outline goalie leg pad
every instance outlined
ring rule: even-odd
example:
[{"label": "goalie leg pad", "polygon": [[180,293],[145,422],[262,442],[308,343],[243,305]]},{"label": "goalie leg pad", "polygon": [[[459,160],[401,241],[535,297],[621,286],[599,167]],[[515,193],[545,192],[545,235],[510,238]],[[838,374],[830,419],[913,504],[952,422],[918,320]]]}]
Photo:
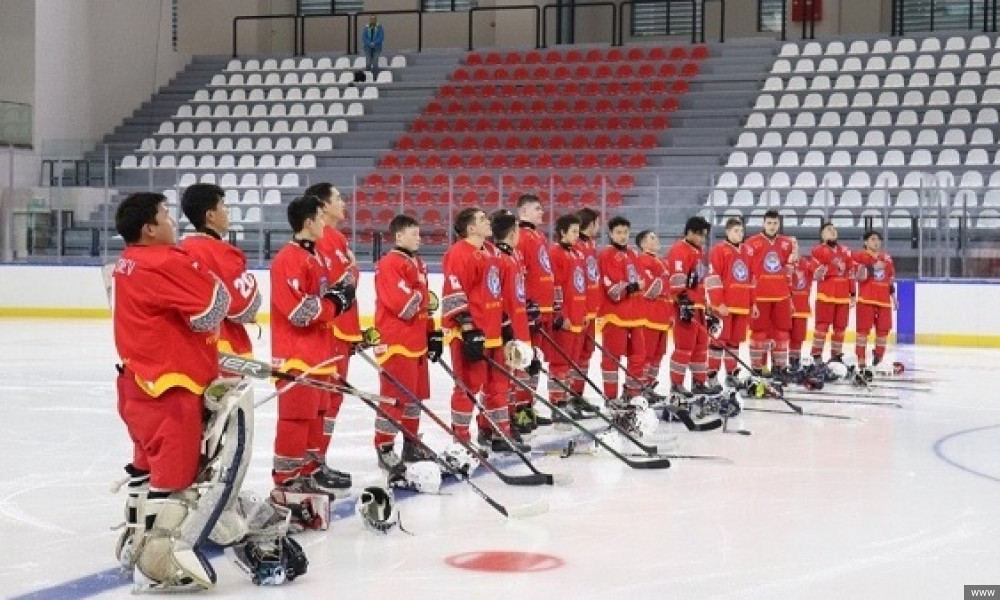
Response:
[{"label": "goalie leg pad", "polygon": [[116,556],[123,567],[130,571],[134,568],[136,557],[135,546],[145,533],[146,509],[145,505],[149,489],[150,472],[138,469],[131,463],[125,467],[128,477],[127,481],[128,491],[125,507],[125,525],[116,545]]},{"label": "goalie leg pad", "polygon": [[150,499],[148,503],[149,511],[156,515],[151,529],[147,531],[140,543],[135,567],[137,587],[151,590],[176,591],[213,588],[216,580],[216,574],[207,559],[197,547],[185,539],[182,532],[191,521],[198,520],[198,494],[194,489],[175,492],[165,499]]}]

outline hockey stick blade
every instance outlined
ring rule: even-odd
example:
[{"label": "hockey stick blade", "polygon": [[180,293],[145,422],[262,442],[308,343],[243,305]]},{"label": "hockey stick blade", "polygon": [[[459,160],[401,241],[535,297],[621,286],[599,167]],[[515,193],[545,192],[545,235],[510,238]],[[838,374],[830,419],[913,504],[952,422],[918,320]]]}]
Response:
[{"label": "hockey stick blade", "polygon": [[[649,458],[663,458],[671,460],[675,459],[690,460],[700,460],[718,462],[726,464],[733,464],[732,460],[726,457],[715,455],[705,455],[687,454],[659,453]],[[588,448],[584,449],[574,449],[573,452],[567,455],[565,450],[554,449],[545,451],[546,455],[568,458],[575,455],[586,456],[600,456],[600,452],[595,448]],[[626,456],[637,458],[644,458],[649,457],[649,455],[631,452],[622,452]]]},{"label": "hockey stick blade", "polygon": [[679,408],[672,406],[664,406],[663,410],[667,412],[672,416],[677,418],[689,431],[703,432],[704,431],[711,431],[722,427],[723,421],[717,418],[710,421],[700,423],[696,423],[692,418],[688,410]]},{"label": "hockey stick blade", "polygon": [[796,402],[812,403],[832,404],[850,406],[869,406],[901,409],[905,408],[902,404],[894,402],[887,402],[843,399],[822,398],[795,397]]},{"label": "hockey stick blade", "polygon": [[790,413],[786,411],[775,409],[771,409],[751,407],[745,407],[741,410],[745,411],[777,414],[786,415],[804,416],[835,419],[842,420],[856,420],[855,418],[845,415],[838,415],[826,413],[805,412],[801,413]]},{"label": "hockey stick blade", "polygon": [[573,419],[560,408],[538,393],[529,386],[518,379],[489,356],[484,356],[483,360],[517,386],[530,393],[533,397],[551,410],[555,414],[560,414],[574,427],[614,456],[632,468],[639,469],[663,469],[671,467],[669,459],[634,460],[623,455],[609,446],[588,429]]}]

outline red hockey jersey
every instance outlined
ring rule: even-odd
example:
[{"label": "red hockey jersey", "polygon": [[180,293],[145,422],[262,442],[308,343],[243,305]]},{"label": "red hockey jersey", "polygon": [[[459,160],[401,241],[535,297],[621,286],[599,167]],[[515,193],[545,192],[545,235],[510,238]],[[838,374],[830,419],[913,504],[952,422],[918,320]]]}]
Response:
[{"label": "red hockey jersey", "polygon": [[521,255],[517,249],[504,244],[497,244],[497,255],[501,268],[501,285],[503,297],[503,311],[509,318],[516,339],[530,344],[530,332],[526,309],[526,296],[525,273]]},{"label": "red hockey jersey", "polygon": [[858,303],[871,304],[883,307],[891,307],[894,288],[895,269],[892,257],[882,251],[874,254],[866,250],[861,250],[854,253],[853,258],[858,268]]},{"label": "red hockey jersey", "polygon": [[286,244],[273,259],[270,270],[271,298],[272,366],[280,371],[299,370],[321,375],[335,373],[337,369],[331,364],[316,368],[321,363],[327,362],[334,358],[330,354],[329,328],[335,317],[336,308],[332,301],[322,298],[323,292],[328,288],[329,262],[323,255],[315,251],[314,245],[308,241],[300,243],[293,241]]},{"label": "red hockey jersey", "polygon": [[642,304],[647,327],[658,330],[665,331],[669,330],[673,314],[671,298],[668,288],[669,279],[664,261],[652,254],[639,252],[638,257],[638,265],[643,279],[647,282],[647,286],[642,295],[641,306]]},{"label": "red hockey jersey", "polygon": [[811,297],[815,273],[816,262],[811,256],[802,256],[794,265],[791,278],[791,295],[793,307],[793,317],[800,318],[808,318],[812,313],[812,306]]},{"label": "red hockey jersey", "polygon": [[230,297],[223,284],[182,249],[171,245],[127,245],[117,263],[113,274],[114,298],[113,322],[116,349],[125,366],[134,373],[137,384],[150,396],[157,397],[172,387],[181,387],[200,395],[208,384],[218,376],[218,327],[229,311]]},{"label": "red hockey jersey", "polygon": [[442,261],[444,280],[442,295],[442,322],[445,329],[445,343],[456,337],[461,337],[461,329],[455,317],[465,311],[471,315],[474,326],[485,333],[487,348],[501,347],[501,334],[503,305],[500,263],[492,246],[478,247],[463,239],[456,242],[445,254]]},{"label": "red hockey jersey", "polygon": [[183,238],[181,245],[196,261],[217,276],[224,284],[231,298],[229,312],[220,325],[219,351],[232,354],[251,356],[253,351],[252,343],[244,325],[255,321],[262,299],[255,277],[247,271],[245,255],[241,250],[230,244],[204,233],[197,233]]},{"label": "red hockey jersey", "polygon": [[374,278],[376,295],[375,326],[381,336],[380,348],[376,354],[381,364],[396,354],[412,358],[423,356],[427,350],[427,334],[434,326],[427,309],[429,296],[427,268],[419,257],[396,247],[380,259],[376,265]]},{"label": "red hockey jersey", "polygon": [[587,296],[585,266],[585,258],[571,246],[567,246],[560,244],[553,244],[550,248],[549,254],[553,273],[555,302],[560,305],[562,315],[569,324],[569,330],[578,333],[582,331],[587,314]]},{"label": "red hockey jersey", "polygon": [[[353,253],[350,248],[347,238],[340,231],[333,227],[326,226],[321,239],[317,241],[317,251],[329,261],[329,285],[343,281],[349,285],[358,286],[359,273]],[[329,327],[336,338],[347,342],[361,342],[359,311],[358,304],[354,303],[351,308],[335,318]]]},{"label": "red hockey jersey", "polygon": [[705,280],[707,273],[707,268],[702,260],[703,254],[702,250],[682,239],[674,243],[666,255],[665,262],[666,269],[669,276],[669,292],[672,299],[676,302],[678,297],[685,292],[696,308],[705,309]]},{"label": "red hockey jersey", "polygon": [[548,250],[548,243],[544,234],[537,230],[532,224],[521,222],[517,247],[521,253],[526,271],[526,287],[527,299],[536,303],[539,307],[542,313],[552,313],[554,298],[554,287],[552,270]]},{"label": "red hockey jersey", "polygon": [[705,283],[707,295],[712,306],[726,305],[730,313],[744,315],[749,314],[755,300],[755,285],[751,270],[754,257],[753,250],[748,244],[735,245],[726,240],[713,246],[709,254],[709,275]]},{"label": "red hockey jersey", "polygon": [[853,258],[849,249],[845,246],[838,244],[832,247],[825,244],[818,244],[813,248],[811,255],[816,261],[815,279],[817,280],[817,292],[816,299],[835,304],[848,304],[855,287]]},{"label": "red hockey jersey", "polygon": [[791,258],[795,250],[792,238],[779,234],[772,240],[762,233],[749,237],[745,243],[752,252],[754,258],[751,268],[751,274],[756,282],[756,302],[777,302],[790,297],[790,284]]},{"label": "red hockey jersey", "polygon": [[592,320],[596,318],[601,306],[603,291],[601,287],[601,276],[598,264],[598,251],[594,241],[581,235],[576,244],[576,248],[584,256],[587,279],[587,317]]},{"label": "red hockey jersey", "polygon": [[625,328],[644,327],[645,321],[641,304],[641,293],[628,294],[627,287],[630,283],[638,283],[641,289],[645,287],[645,282],[639,271],[638,262],[638,253],[631,248],[617,246],[612,244],[602,250],[598,256],[598,267],[601,274],[601,281],[603,294],[600,315],[605,322]]}]

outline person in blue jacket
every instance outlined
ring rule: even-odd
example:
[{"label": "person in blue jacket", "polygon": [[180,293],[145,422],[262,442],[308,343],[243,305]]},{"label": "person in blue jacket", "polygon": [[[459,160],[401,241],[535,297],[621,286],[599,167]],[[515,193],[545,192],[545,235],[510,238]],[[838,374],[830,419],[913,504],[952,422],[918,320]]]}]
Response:
[{"label": "person in blue jacket", "polygon": [[376,15],[371,15],[368,25],[363,29],[363,38],[364,50],[366,58],[366,69],[371,72],[373,78],[377,78],[379,70],[378,62],[382,49],[385,34],[382,25],[378,23]]}]

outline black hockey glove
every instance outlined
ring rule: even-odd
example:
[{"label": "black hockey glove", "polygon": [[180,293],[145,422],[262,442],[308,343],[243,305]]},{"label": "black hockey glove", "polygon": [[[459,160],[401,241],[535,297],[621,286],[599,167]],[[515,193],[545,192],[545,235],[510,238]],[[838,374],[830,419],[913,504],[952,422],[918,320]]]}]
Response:
[{"label": "black hockey glove", "polygon": [[510,318],[505,312],[502,317],[501,336],[503,344],[513,340],[514,338],[514,330]]},{"label": "black hockey glove", "polygon": [[327,289],[323,297],[332,301],[337,308],[336,312],[337,316],[347,311],[352,307],[355,297],[355,288],[345,283],[340,282]]},{"label": "black hockey glove", "polygon": [[541,370],[542,365],[540,361],[537,356],[532,359],[529,365],[525,369],[526,373],[531,376],[537,376]]},{"label": "black hockey glove", "polygon": [[679,310],[679,318],[681,322],[688,323],[693,321],[695,310],[694,304],[686,294],[687,293],[682,293],[677,299],[678,308]]},{"label": "black hockey glove", "polygon": [[636,293],[640,291],[640,284],[637,282],[630,282],[626,287],[626,293],[630,295]]},{"label": "black hockey glove", "polygon": [[482,330],[473,328],[462,332],[462,346],[463,354],[470,360],[474,362],[482,360],[484,356],[486,338]]},{"label": "black hockey glove", "polygon": [[530,327],[534,330],[538,330],[541,313],[539,306],[534,302],[529,300],[526,304],[526,312]]},{"label": "black hockey glove", "polygon": [[427,340],[427,358],[432,362],[438,362],[443,352],[443,332],[440,330],[435,330],[428,333]]},{"label": "black hockey glove", "polygon": [[553,331],[558,331],[563,329],[566,321],[564,316],[560,313],[554,313],[553,320],[553,326],[552,324]]}]

